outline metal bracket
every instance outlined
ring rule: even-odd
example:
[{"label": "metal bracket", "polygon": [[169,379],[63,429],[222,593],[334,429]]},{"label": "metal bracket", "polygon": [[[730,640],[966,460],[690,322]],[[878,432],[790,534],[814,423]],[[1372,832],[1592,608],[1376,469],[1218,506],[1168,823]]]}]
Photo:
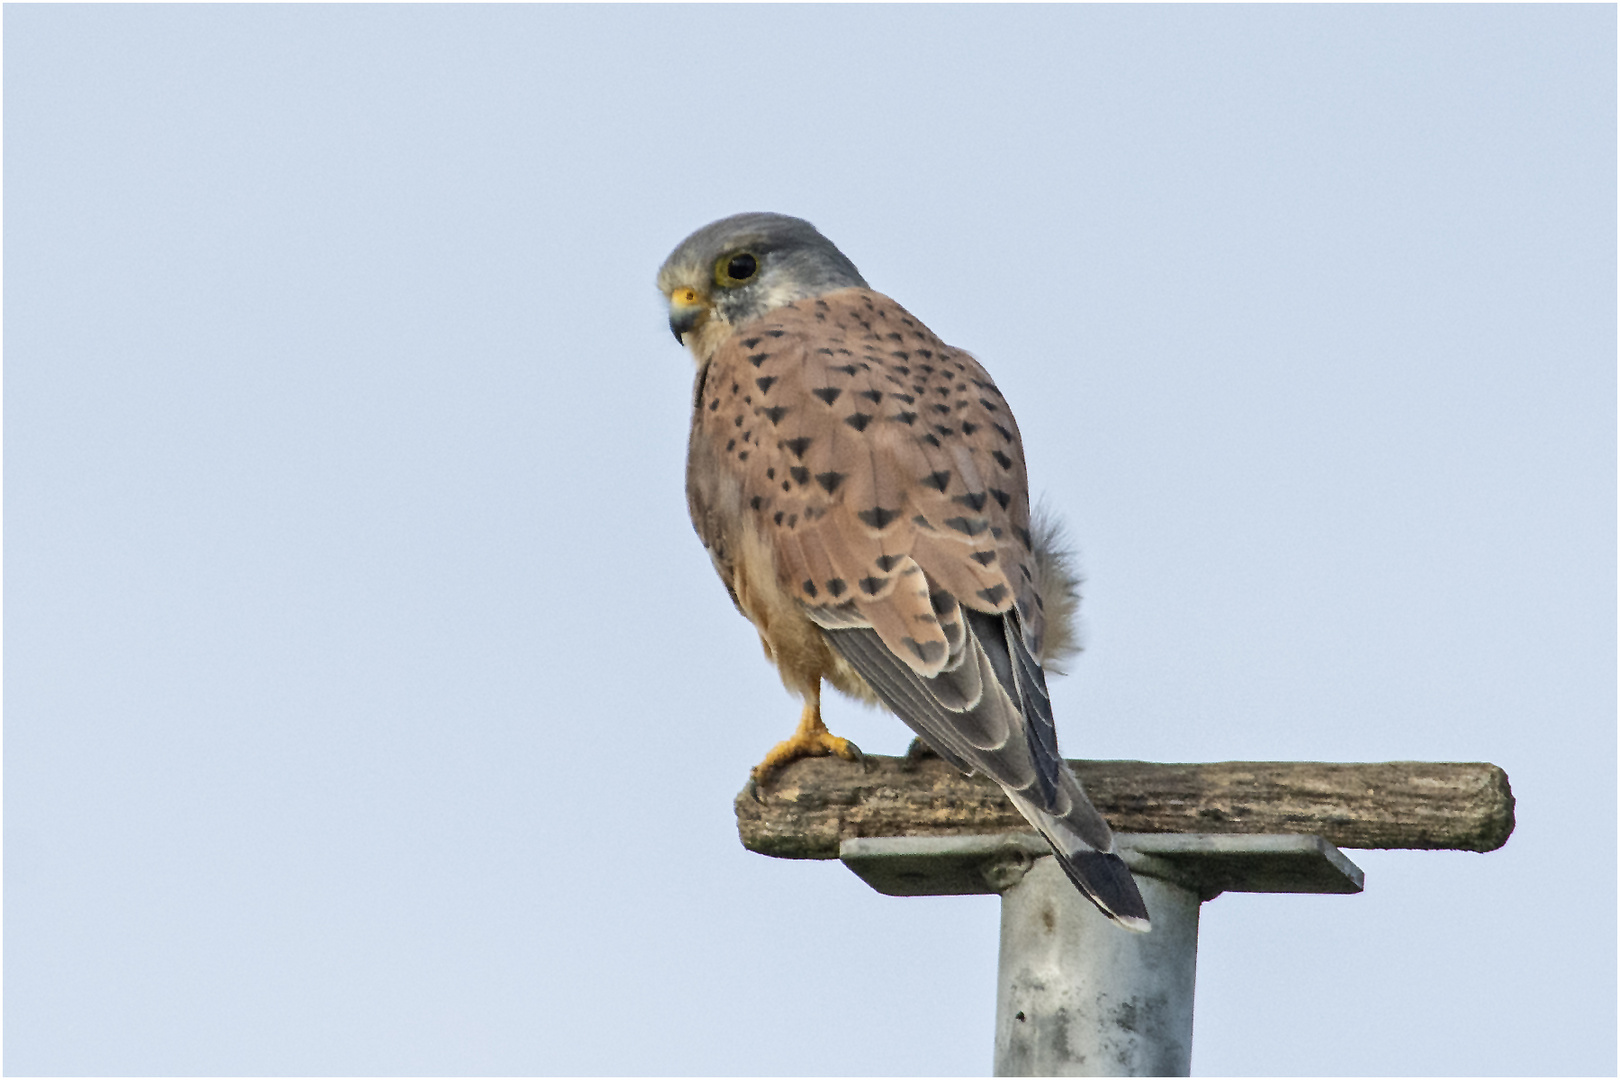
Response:
[{"label": "metal bracket", "polygon": [[[1354,894],[1364,890],[1364,873],[1332,843],[1307,835],[1146,834],[1115,834],[1116,849],[1136,874],[1167,880],[1195,892],[1202,902],[1228,892]],[[839,859],[877,892],[897,896],[999,894],[1018,882],[1038,858],[1051,854],[1047,844],[1035,833],[1018,832],[988,835],[857,838],[841,842]]]}]

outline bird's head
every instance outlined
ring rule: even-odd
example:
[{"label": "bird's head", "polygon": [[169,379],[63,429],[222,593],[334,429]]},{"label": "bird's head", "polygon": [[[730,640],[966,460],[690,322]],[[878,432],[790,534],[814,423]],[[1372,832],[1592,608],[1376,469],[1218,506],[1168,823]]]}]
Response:
[{"label": "bird's head", "polygon": [[673,251],[659,271],[657,285],[669,302],[669,324],[678,341],[689,346],[700,361],[706,360],[733,330],[786,304],[850,287],[867,286],[852,262],[806,220],[773,213],[744,213],[716,221],[694,232]]}]

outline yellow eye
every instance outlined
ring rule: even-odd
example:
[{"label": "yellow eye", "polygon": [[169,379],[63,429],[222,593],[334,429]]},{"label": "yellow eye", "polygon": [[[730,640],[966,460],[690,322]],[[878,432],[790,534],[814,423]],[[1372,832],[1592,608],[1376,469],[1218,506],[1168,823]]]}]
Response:
[{"label": "yellow eye", "polygon": [[723,286],[734,286],[742,284],[754,277],[758,270],[758,259],[751,253],[745,251],[724,255],[716,264],[714,274],[716,284]]}]

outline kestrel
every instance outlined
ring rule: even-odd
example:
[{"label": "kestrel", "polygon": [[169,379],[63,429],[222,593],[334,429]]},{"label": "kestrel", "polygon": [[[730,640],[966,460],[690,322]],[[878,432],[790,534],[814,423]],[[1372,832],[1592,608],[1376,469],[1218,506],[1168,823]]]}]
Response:
[{"label": "kestrel", "polygon": [[798,728],[753,770],[755,784],[797,757],[828,754],[856,760],[858,748],[828,731],[819,715],[821,682],[891,709],[938,755],[961,770],[989,775],[1048,842],[1073,883],[1107,916],[1134,930],[1149,929],[1148,911],[1105,823],[1060,755],[1042,664],[1047,605],[1073,601],[1071,584],[1054,589],[1032,528],[1021,438],[1007,402],[975,358],[944,343],[893,300],[870,289],[850,260],[805,220],[769,213],[748,213],[713,222],[682,241],[658,272],[672,331],[697,360],[686,483],[691,518],[737,608],[754,624],[786,687],[805,699]]}]

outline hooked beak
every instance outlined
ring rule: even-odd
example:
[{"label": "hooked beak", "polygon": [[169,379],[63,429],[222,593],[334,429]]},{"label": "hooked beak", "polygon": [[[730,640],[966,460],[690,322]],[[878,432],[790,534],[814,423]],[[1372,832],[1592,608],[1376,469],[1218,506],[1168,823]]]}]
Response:
[{"label": "hooked beak", "polygon": [[670,295],[669,326],[677,341],[684,344],[684,335],[696,329],[705,320],[709,313],[709,306],[691,287],[676,288]]}]

